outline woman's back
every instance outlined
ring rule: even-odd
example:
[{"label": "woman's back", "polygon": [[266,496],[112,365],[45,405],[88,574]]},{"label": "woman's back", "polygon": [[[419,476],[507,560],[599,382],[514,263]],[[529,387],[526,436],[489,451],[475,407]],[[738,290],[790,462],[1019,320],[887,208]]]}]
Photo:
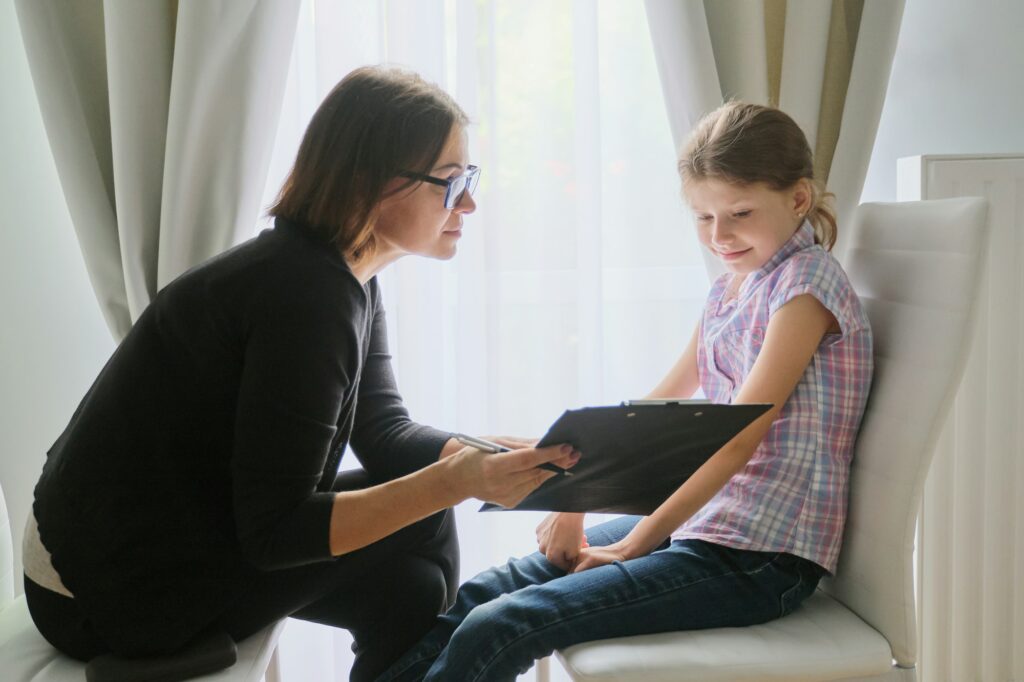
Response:
[{"label": "woman's back", "polygon": [[[188,631],[201,618],[244,588],[244,576],[254,571],[240,540],[240,522],[251,532],[279,516],[278,508],[307,496],[325,475],[326,446],[344,438],[352,410],[342,413],[341,403],[352,404],[357,385],[341,386],[337,377],[318,373],[312,363],[328,354],[339,367],[357,368],[361,363],[363,341],[369,336],[367,295],[338,256],[291,227],[274,229],[186,273],[162,290],[110,359],[51,451],[35,493],[40,535],[67,587],[90,610],[97,627],[118,628],[120,637],[162,626],[169,634]],[[298,511],[289,527],[290,541],[268,560],[292,564],[328,556],[326,541],[330,494]],[[305,336],[317,329],[333,338],[334,348],[318,353]],[[300,388],[267,396],[261,393],[276,381]],[[331,328],[344,329],[349,344],[330,334]],[[328,405],[319,403],[322,393],[338,394]],[[307,409],[282,420],[282,412]],[[283,445],[291,457],[280,457]],[[131,593],[131,605],[120,597]],[[296,396],[310,395],[301,405]]]}]

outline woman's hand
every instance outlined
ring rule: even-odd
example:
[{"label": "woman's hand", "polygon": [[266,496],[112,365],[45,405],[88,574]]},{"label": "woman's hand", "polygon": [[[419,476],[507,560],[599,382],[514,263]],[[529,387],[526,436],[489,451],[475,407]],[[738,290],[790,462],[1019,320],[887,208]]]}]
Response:
[{"label": "woman's hand", "polygon": [[536,528],[536,534],[539,551],[544,554],[551,563],[565,571],[570,571],[574,566],[582,548],[589,547],[583,528],[584,514],[580,513],[560,513],[556,512],[548,515]]},{"label": "woman's hand", "polygon": [[574,567],[572,569],[571,573],[577,573],[618,561],[625,561],[632,557],[628,555],[628,551],[619,543],[615,543],[606,546],[590,547],[583,548],[580,552]]},{"label": "woman's hand", "polygon": [[512,436],[483,436],[483,439],[514,449],[530,448],[535,446],[539,439],[533,438],[527,438]]},{"label": "woman's hand", "polygon": [[449,468],[451,484],[462,500],[471,497],[508,508],[516,505],[531,492],[557,473],[537,468],[538,464],[553,463],[561,466],[574,464],[578,459],[570,444],[541,448],[523,448],[501,453],[487,453],[468,445],[441,462]]},{"label": "woman's hand", "polygon": [[[484,436],[484,440],[499,444],[514,450],[528,448],[534,448],[539,441],[537,438],[525,438],[509,436]],[[551,462],[562,469],[569,469],[578,462],[581,452],[574,450],[569,454]]]}]

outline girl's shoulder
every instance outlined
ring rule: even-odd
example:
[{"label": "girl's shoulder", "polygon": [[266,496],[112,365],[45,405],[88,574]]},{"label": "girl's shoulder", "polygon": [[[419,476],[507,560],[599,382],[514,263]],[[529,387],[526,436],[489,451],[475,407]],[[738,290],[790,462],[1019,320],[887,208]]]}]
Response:
[{"label": "girl's shoulder", "polygon": [[819,245],[805,249],[794,254],[781,263],[773,274],[771,288],[775,291],[792,287],[815,286],[838,293],[846,292],[853,293],[853,288],[845,271],[834,256]]},{"label": "girl's shoulder", "polygon": [[774,274],[768,295],[768,305],[770,314],[795,297],[804,294],[810,294],[820,301],[835,317],[846,333],[870,327],[858,296],[844,269],[833,255],[816,244],[815,247],[802,250],[781,263]]}]

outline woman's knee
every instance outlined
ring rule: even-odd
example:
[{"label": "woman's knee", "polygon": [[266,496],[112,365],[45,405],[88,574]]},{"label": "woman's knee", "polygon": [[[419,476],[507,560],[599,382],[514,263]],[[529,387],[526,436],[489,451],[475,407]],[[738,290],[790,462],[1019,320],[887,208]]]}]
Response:
[{"label": "woman's knee", "polygon": [[438,566],[443,573],[450,606],[454,599],[459,585],[460,553],[455,517],[453,509],[446,509],[416,523],[419,539],[411,549],[412,553]]},{"label": "woman's knee", "polygon": [[416,614],[424,620],[430,620],[446,610],[449,598],[447,577],[443,568],[432,561],[417,556],[410,557],[404,571],[397,572],[394,596],[404,604],[402,610],[410,614]]}]

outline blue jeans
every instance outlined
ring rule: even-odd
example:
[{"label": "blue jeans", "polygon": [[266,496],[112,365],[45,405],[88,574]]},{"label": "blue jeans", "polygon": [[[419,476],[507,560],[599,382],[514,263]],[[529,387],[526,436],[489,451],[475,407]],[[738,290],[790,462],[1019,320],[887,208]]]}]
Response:
[{"label": "blue jeans", "polygon": [[[758,624],[786,615],[813,592],[824,570],[810,561],[789,554],[738,550],[696,540],[683,540],[665,544],[647,556],[567,575],[537,553],[488,570],[461,586],[454,606],[439,618],[431,631],[377,680],[383,682],[414,680],[453,680],[498,682],[512,679],[555,650],[593,640],[670,631]],[[611,544],[625,536],[640,517],[622,517],[589,529],[586,534],[592,546]]]}]

